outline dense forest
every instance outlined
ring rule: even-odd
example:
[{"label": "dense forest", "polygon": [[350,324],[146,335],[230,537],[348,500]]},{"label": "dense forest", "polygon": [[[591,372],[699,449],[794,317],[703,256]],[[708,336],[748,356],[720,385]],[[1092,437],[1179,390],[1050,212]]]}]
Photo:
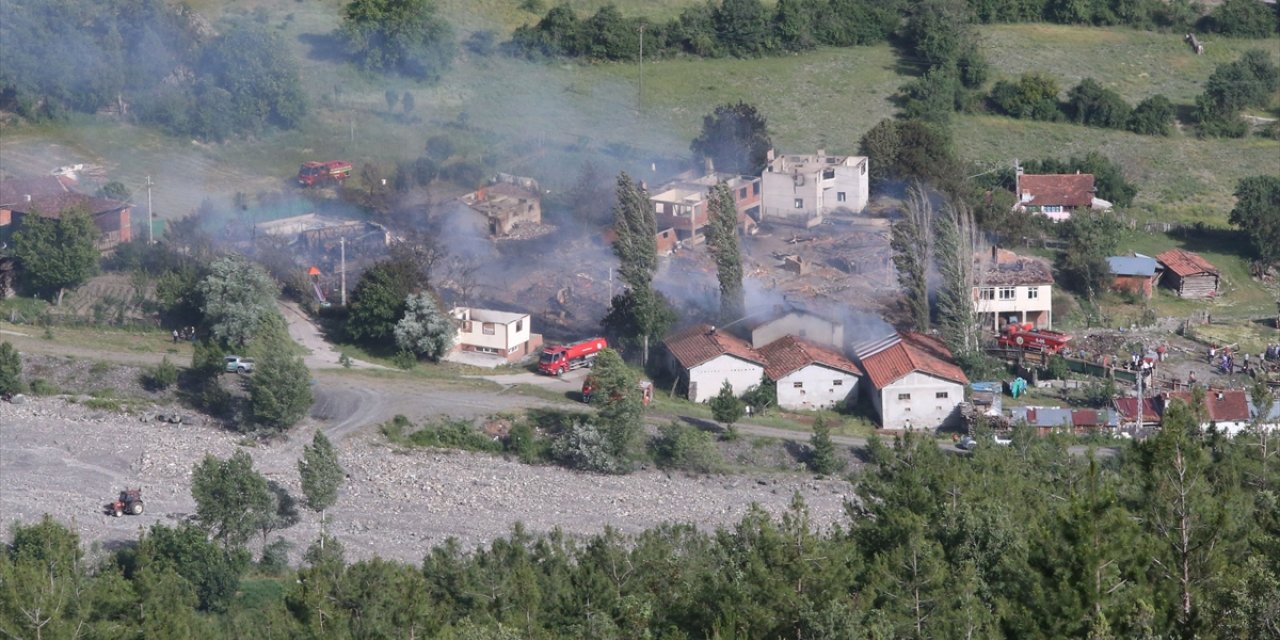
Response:
[{"label": "dense forest", "polygon": [[1177,405],[1166,414],[1164,431],[1144,442],[1084,455],[1067,451],[1065,442],[1018,432],[1012,445],[981,444],[970,454],[946,454],[931,439],[911,438],[869,445],[865,469],[851,477],[847,523],[830,530],[815,530],[800,502],[778,520],[753,510],[732,528],[709,532],[676,523],[629,537],[610,530],[584,540],[515,530],[486,547],[467,551],[450,541],[436,547],[416,566],[376,559],[347,561],[340,541],[329,538],[310,547],[300,568],[289,568],[275,543],[254,563],[245,548],[195,524],[153,527],[130,549],[84,555],[73,532],[52,521],[17,527],[0,560],[0,630],[9,637],[119,638],[218,637],[293,638],[965,638],[1262,638],[1280,635],[1280,475],[1273,436],[1245,434],[1232,440],[1194,430],[1202,406]]}]

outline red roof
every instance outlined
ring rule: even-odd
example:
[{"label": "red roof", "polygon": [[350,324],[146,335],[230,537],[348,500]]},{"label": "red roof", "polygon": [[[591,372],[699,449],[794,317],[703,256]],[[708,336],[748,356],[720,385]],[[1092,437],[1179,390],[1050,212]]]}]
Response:
[{"label": "red roof", "polygon": [[741,339],[721,331],[716,331],[711,325],[701,324],[686,328],[667,337],[663,343],[684,369],[691,369],[718,356],[728,354],[762,366],[767,363],[762,356],[750,347],[748,343]]},{"label": "red roof", "polygon": [[1207,273],[1215,275],[1219,273],[1215,267],[1199,255],[1180,249],[1172,249],[1156,256],[1157,260],[1180,277]]},{"label": "red roof", "polygon": [[899,333],[886,340],[859,351],[859,359],[869,378],[877,388],[883,388],[913,372],[918,371],[925,374],[966,385],[970,382],[955,361],[952,354],[940,340],[918,333]]},{"label": "red roof", "polygon": [[[1138,403],[1138,399],[1131,397],[1117,397],[1113,402],[1116,409],[1121,415],[1124,420],[1128,421],[1137,420]],[[1143,413],[1143,422],[1158,423],[1160,420],[1160,408],[1156,398],[1144,398],[1142,407]]]},{"label": "red roof", "polygon": [[802,339],[791,336],[785,336],[759,349],[758,352],[767,362],[765,373],[770,379],[776,381],[795,371],[810,365],[816,364],[857,376],[864,375],[862,369],[839,353]]},{"label": "red roof", "polygon": [[38,211],[42,217],[57,218],[62,211],[75,207],[82,207],[91,215],[127,208],[129,204],[110,199],[87,195],[70,190],[70,185],[75,182],[62,177],[49,176],[37,178],[0,181],[0,206],[18,213],[27,214]]},{"label": "red roof", "polygon": [[[1047,206],[1090,206],[1095,193],[1095,180],[1093,174],[1043,174],[1037,175],[1028,174],[1018,177],[1018,200],[1024,205]],[[1029,199],[1023,198],[1030,195]]]},{"label": "red roof", "polygon": [[[1206,412],[1209,420],[1215,422],[1247,422],[1251,418],[1248,404],[1247,393],[1242,390],[1208,390],[1205,394],[1205,402]],[[1169,392],[1164,394],[1166,406],[1171,399],[1181,400],[1190,406],[1192,398],[1191,392],[1183,391],[1181,392]]]}]

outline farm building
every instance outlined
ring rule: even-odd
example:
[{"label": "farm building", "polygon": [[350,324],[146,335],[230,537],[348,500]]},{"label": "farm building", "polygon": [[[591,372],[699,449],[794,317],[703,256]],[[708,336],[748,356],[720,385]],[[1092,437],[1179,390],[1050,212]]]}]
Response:
[{"label": "farm building", "polygon": [[1152,296],[1154,284],[1159,278],[1161,269],[1156,259],[1140,254],[1136,254],[1132,256],[1114,256],[1106,258],[1113,278],[1109,289],[1118,292],[1126,292],[1141,294],[1145,299]]},{"label": "farm building", "polygon": [[1015,407],[1010,409],[1010,420],[1015,423],[1023,423],[1033,428],[1041,435],[1057,432],[1065,432],[1081,435],[1102,431],[1113,431],[1119,426],[1120,420],[1117,412],[1107,409],[1076,409],[1053,407]]},{"label": "farm building", "polygon": [[1013,208],[1014,211],[1041,214],[1056,222],[1069,219],[1075,210],[1108,210],[1112,208],[1112,203],[1096,197],[1095,177],[1091,174],[1024,174],[1022,167],[1017,167],[1015,179],[1015,194],[1017,201]]},{"label": "farm building", "polygon": [[758,349],[767,362],[765,375],[776,384],[778,406],[786,409],[813,410],[854,404],[858,382],[863,374],[858,366],[834,350],[791,336],[786,336]]},{"label": "farm building", "polygon": [[934,429],[953,424],[959,417],[958,407],[964,400],[964,391],[969,381],[941,340],[918,333],[895,333],[887,338],[858,347],[855,351],[871,385],[872,401],[884,429]]},{"label": "farm building", "polygon": [[667,365],[671,372],[687,390],[688,399],[695,402],[704,402],[718,393],[725,381],[729,381],[735,394],[740,396],[753,386],[759,385],[764,375],[765,359],[745,341],[706,324],[700,324],[679,331],[665,338],[663,342],[668,355]]},{"label": "farm building", "polygon": [[1215,297],[1218,293],[1220,278],[1219,270],[1197,254],[1180,249],[1173,249],[1160,254],[1156,258],[1165,269],[1161,281],[1166,286],[1173,289],[1183,298],[1200,298]]}]

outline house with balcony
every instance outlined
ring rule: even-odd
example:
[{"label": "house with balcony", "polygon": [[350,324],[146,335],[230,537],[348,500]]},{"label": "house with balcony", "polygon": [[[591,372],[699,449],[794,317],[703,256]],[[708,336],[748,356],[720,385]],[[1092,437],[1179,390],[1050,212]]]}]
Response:
[{"label": "house with balcony", "polygon": [[728,187],[733,196],[741,233],[753,234],[758,221],[761,196],[761,180],[756,178],[715,171],[709,160],[704,172],[686,171],[652,192],[649,198],[654,210],[657,230],[674,229],[677,239],[692,244],[704,242],[704,229],[709,219],[709,196],[712,189],[722,182]]},{"label": "house with balcony", "polygon": [[983,254],[975,260],[976,285],[972,288],[975,306],[983,325],[997,331],[1009,323],[1031,323],[1037,328],[1052,329],[1052,292],[1054,281],[1050,267],[1047,262],[1038,258],[1019,256],[1013,252],[993,247],[990,255]]},{"label": "house with balcony", "polygon": [[815,155],[769,155],[767,167],[761,177],[763,191],[762,220],[807,228],[819,225],[826,216],[843,210],[851,214],[863,212],[869,200],[868,157],[828,155],[821,148]]},{"label": "house with balcony", "polygon": [[1056,222],[1069,219],[1073,212],[1080,210],[1108,210],[1112,208],[1112,203],[1096,197],[1095,177],[1091,174],[1025,174],[1020,166],[1015,169],[1015,193],[1016,201],[1013,211],[1043,215]]},{"label": "house with balcony", "polygon": [[458,307],[449,311],[457,329],[453,347],[445,360],[478,366],[495,367],[517,361],[538,353],[542,345],[542,336],[531,332],[530,315],[526,313],[510,312],[464,307]]}]

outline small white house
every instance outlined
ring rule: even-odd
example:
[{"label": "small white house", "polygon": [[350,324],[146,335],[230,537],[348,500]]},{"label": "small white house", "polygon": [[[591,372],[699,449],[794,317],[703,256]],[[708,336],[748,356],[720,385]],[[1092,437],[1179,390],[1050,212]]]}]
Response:
[{"label": "small white house", "polygon": [[760,384],[764,373],[765,360],[743,340],[729,334],[718,331],[710,325],[702,324],[693,326],[668,336],[663,342],[669,357],[667,364],[672,373],[686,386],[688,399],[695,402],[704,402],[719,393],[724,381],[729,381],[736,395],[740,396],[752,387]]},{"label": "small white house", "polygon": [[761,321],[752,325],[750,329],[751,345],[757,349],[774,342],[786,336],[794,336],[821,345],[839,350],[844,348],[844,324],[797,307],[787,307],[778,309]]},{"label": "small white house", "polygon": [[868,380],[873,404],[885,429],[934,429],[953,424],[958,418],[958,407],[964,400],[964,389],[970,383],[964,373],[955,362],[951,353],[940,340],[917,333],[896,333],[890,337],[858,347],[855,351]]},{"label": "small white house", "polygon": [[759,353],[767,360],[765,375],[776,384],[778,406],[786,409],[811,410],[832,408],[841,405],[852,405],[856,400],[859,381],[863,375],[861,369],[842,355],[825,347],[791,336],[786,336],[759,349]]},{"label": "small white house", "polygon": [[453,361],[482,366],[493,366],[518,361],[538,351],[542,344],[542,335],[531,333],[530,314],[461,307],[449,311],[457,327],[453,352],[445,359]]}]

